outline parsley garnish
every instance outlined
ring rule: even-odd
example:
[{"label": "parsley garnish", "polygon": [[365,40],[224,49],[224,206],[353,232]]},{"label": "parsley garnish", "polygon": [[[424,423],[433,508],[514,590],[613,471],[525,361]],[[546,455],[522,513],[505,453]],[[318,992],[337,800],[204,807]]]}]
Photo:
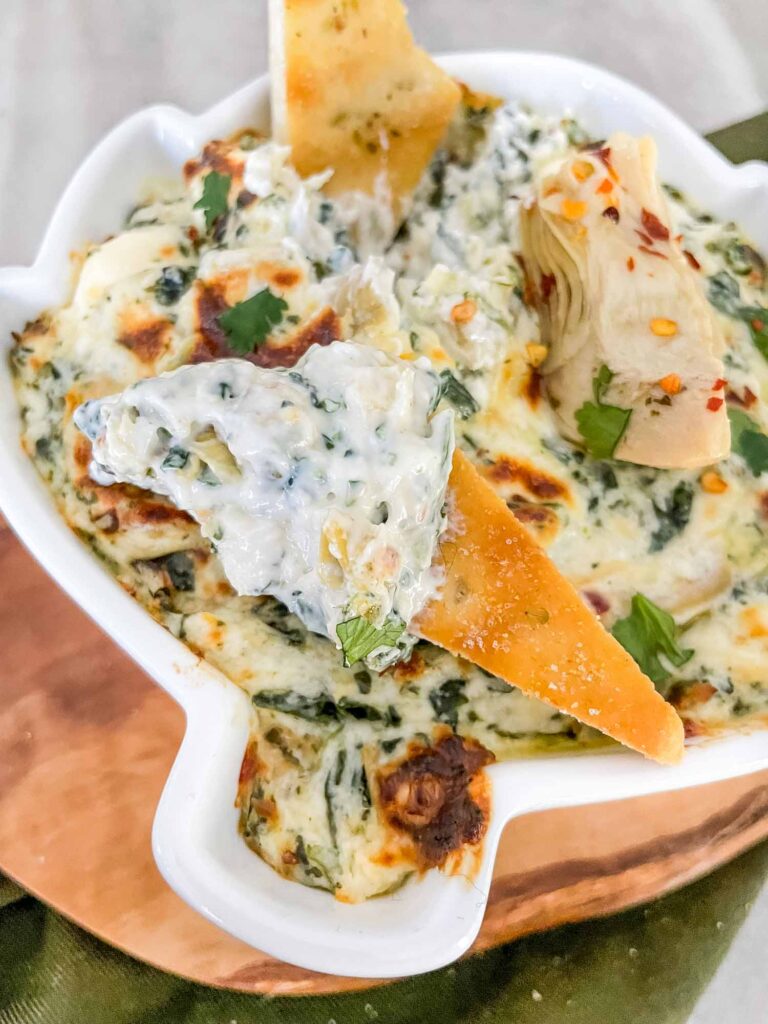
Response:
[{"label": "parsley garnish", "polygon": [[405,623],[398,619],[389,620],[381,627],[376,627],[361,615],[338,624],[336,632],[342,647],[345,667],[367,658],[373,651],[382,646],[394,646],[405,629]]},{"label": "parsley garnish", "polygon": [[219,317],[219,323],[227,335],[231,349],[241,354],[248,354],[265,341],[273,329],[282,321],[284,313],[288,308],[288,304],[281,298],[273,294],[269,288],[265,288],[245,301],[238,303]]},{"label": "parsley garnish", "polygon": [[451,371],[446,369],[441,372],[440,377],[441,384],[440,389],[440,397],[444,397],[456,410],[461,419],[468,419],[479,411],[479,405],[467,388],[455,377]]},{"label": "parsley garnish", "polygon": [[728,412],[731,428],[731,450],[743,457],[755,477],[768,470],[768,437],[760,429],[757,423],[749,416],[739,409],[729,408]]},{"label": "parsley garnish", "polygon": [[194,204],[194,208],[204,210],[206,227],[209,231],[220,216],[226,215],[228,208],[228,199],[231,182],[231,176],[221,174],[216,171],[211,171],[205,177],[203,183],[203,192],[201,198]]},{"label": "parsley garnish", "polygon": [[678,643],[679,628],[670,614],[657,606],[642,594],[637,593],[632,599],[630,616],[616,622],[612,631],[614,637],[633,658],[644,673],[656,684],[661,684],[670,678],[671,673],[660,659],[660,654],[675,667],[679,668],[690,660],[694,653],[692,649],[681,649]]},{"label": "parsley garnish", "polygon": [[576,420],[579,431],[583,438],[587,450],[595,459],[604,459],[611,458],[628,425],[632,412],[613,405],[603,403],[602,398],[615,375],[603,364],[593,382],[594,402],[585,402],[576,413]]}]

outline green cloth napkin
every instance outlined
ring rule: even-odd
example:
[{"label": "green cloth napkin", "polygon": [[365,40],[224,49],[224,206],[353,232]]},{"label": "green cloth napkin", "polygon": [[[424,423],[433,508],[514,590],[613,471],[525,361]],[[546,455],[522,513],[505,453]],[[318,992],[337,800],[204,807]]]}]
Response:
[{"label": "green cloth napkin", "polygon": [[273,998],[232,993],[186,982],[145,965],[101,943],[7,882],[0,882],[0,952],[0,1024],[272,1024],[605,1024],[683,1024],[727,949],[768,872],[768,843],[764,843],[703,880],[649,905],[609,918],[569,926],[521,940],[436,972],[361,993],[323,997]]},{"label": "green cloth napkin", "polygon": [[[274,998],[238,994],[195,985],[159,971],[107,946],[25,894],[15,883],[0,876],[0,1024],[368,1024],[568,1024],[683,1024],[723,956],[768,872],[768,846],[766,842],[703,880],[647,906],[612,917],[570,926],[512,943],[430,974],[361,993],[326,997]],[[708,136],[731,160],[768,159],[768,113]]]}]

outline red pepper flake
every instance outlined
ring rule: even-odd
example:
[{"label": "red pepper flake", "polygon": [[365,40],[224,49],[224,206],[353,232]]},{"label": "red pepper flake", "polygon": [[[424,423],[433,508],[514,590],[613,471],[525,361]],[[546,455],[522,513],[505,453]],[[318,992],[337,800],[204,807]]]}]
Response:
[{"label": "red pepper flake", "polygon": [[596,591],[586,590],[582,592],[584,598],[598,616],[605,614],[610,608],[610,604],[603,595]]},{"label": "red pepper flake", "polygon": [[709,411],[715,412],[719,410],[724,403],[724,400],[721,398],[713,397],[707,400],[706,407]]},{"label": "red pepper flake", "polygon": [[606,217],[618,225],[620,219],[619,210],[613,205],[609,206],[603,211],[602,216]]},{"label": "red pepper flake", "polygon": [[751,325],[756,332],[762,332],[765,328],[765,324],[763,320],[756,318],[751,321]]},{"label": "red pepper flake", "polygon": [[684,730],[684,735],[686,739],[691,739],[703,734],[704,734],[704,729],[699,723],[687,718],[682,719]]},{"label": "red pepper flake", "polygon": [[697,270],[701,270],[701,265],[694,255],[688,250],[682,250],[685,257],[692,269]]},{"label": "red pepper flake", "polygon": [[607,147],[602,147],[594,151],[596,157],[600,159],[606,167],[611,167],[611,148],[606,146]]},{"label": "red pepper flake", "polygon": [[722,378],[718,378],[713,385],[712,390],[716,391],[724,388],[728,380]]},{"label": "red pepper flake", "polygon": [[760,512],[763,517],[768,519],[768,492],[764,492],[759,496],[759,500]]},{"label": "red pepper flake", "polygon": [[679,234],[675,236],[675,240],[678,244],[682,241],[684,236],[681,234]]},{"label": "red pepper flake", "polygon": [[550,274],[543,274],[541,278],[540,285],[541,296],[544,301],[548,301],[549,298],[556,285],[556,279],[554,275]]},{"label": "red pepper flake", "polygon": [[641,251],[653,256],[667,260],[668,257],[662,253],[656,251],[644,245],[641,245],[637,247]]},{"label": "red pepper flake", "polygon": [[645,230],[652,238],[659,240],[668,240],[670,236],[669,230],[659,219],[655,214],[643,207],[642,212],[642,223]]},{"label": "red pepper flake", "polygon": [[626,263],[627,268],[630,272],[634,271],[635,267],[635,262],[634,258],[630,256],[627,260]]},{"label": "red pepper flake", "polygon": [[194,243],[198,241],[199,237],[199,233],[196,227],[190,226],[187,230],[186,234],[190,241]]},{"label": "red pepper flake", "polygon": [[639,229],[635,229],[635,233],[639,236],[645,245],[649,246],[653,246],[654,243],[652,238],[647,234]]},{"label": "red pepper flake", "polygon": [[745,386],[742,396],[733,390],[728,390],[726,397],[727,402],[747,409],[752,407],[757,401],[757,396],[753,393],[749,387]]}]

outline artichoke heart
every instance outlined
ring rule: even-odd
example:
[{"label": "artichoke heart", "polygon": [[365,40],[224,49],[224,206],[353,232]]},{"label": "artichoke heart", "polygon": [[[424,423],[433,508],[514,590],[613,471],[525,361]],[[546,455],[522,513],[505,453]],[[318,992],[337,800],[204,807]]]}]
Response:
[{"label": "artichoke heart", "polygon": [[724,398],[723,337],[697,275],[671,229],[669,213],[656,176],[656,148],[652,140],[616,133],[604,143],[545,167],[536,184],[534,200],[522,213],[521,230],[525,266],[539,312],[548,355],[541,368],[561,433],[600,458],[610,457],[659,468],[690,468],[708,465],[728,456],[730,433]]}]

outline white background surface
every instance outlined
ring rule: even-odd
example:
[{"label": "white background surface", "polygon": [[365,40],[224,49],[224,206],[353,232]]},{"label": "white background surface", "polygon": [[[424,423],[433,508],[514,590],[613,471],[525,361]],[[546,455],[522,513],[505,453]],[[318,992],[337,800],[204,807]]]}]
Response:
[{"label": "white background surface", "polygon": [[[266,0],[0,0],[0,264],[30,262],[55,200],[85,152],[117,119],[150,102],[166,101],[199,111],[266,68]],[[655,93],[700,131],[712,130],[768,108],[768,1],[760,0],[410,0],[411,23],[421,43],[435,51],[486,47],[549,50],[587,59],[622,74]],[[689,1024],[764,1024],[768,1019],[768,994],[763,974],[768,940],[768,895],[764,892]]]}]

